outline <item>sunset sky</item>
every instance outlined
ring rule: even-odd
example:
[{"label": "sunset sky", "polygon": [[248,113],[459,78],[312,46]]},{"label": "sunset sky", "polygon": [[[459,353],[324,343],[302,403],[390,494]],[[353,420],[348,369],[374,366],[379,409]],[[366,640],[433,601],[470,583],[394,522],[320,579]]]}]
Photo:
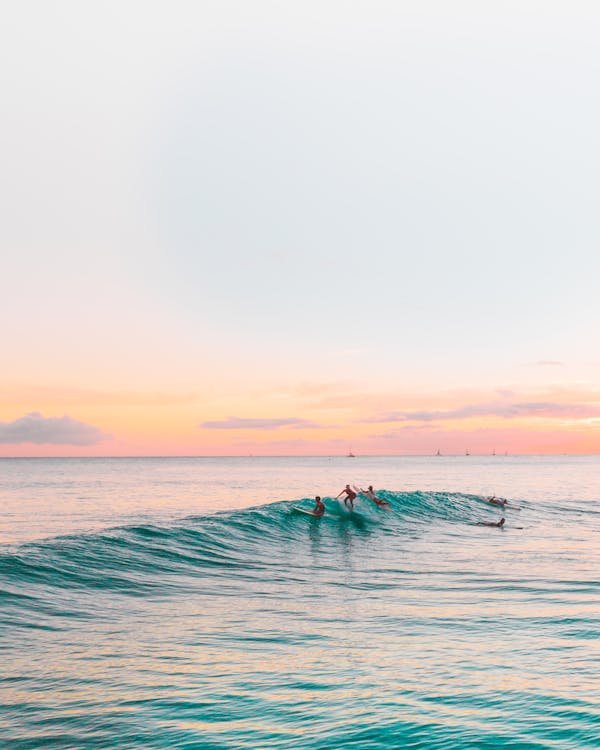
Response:
[{"label": "sunset sky", "polygon": [[186,455],[435,453],[600,453],[600,226],[597,183],[600,172],[600,8],[589,2],[416,2],[268,1],[51,3],[23,1],[6,8],[0,30],[0,183],[2,271],[0,278],[0,455]]}]

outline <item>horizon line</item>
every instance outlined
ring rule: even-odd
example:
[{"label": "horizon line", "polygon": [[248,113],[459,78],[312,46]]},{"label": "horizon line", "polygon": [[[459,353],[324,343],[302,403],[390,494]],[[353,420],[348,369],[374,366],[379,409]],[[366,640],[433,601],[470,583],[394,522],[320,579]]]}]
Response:
[{"label": "horizon line", "polygon": [[43,455],[27,456],[0,456],[0,460],[33,459],[127,459],[139,458],[143,459],[154,458],[375,458],[408,457],[431,457],[435,458],[456,457],[470,458],[479,457],[501,458],[516,457],[545,457],[570,456],[575,457],[600,456],[600,452],[577,453],[563,452],[548,453],[522,452],[490,453],[471,452],[467,455],[463,453],[414,453],[356,454],[352,457],[342,454],[169,454],[93,455],[88,456],[74,455],[65,455],[47,456]]}]

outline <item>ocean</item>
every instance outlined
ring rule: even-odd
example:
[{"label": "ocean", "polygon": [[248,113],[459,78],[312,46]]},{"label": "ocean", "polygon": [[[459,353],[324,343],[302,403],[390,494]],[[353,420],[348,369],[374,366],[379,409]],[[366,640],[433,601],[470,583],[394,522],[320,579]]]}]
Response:
[{"label": "ocean", "polygon": [[[600,457],[450,456],[357,458],[208,458],[0,459],[0,748],[184,748],[188,750],[383,748],[569,750],[600,747]],[[373,487],[392,507],[383,510],[360,496],[351,514],[333,497],[348,483]],[[314,518],[293,511],[294,504],[309,509],[316,493],[325,498],[326,516]],[[493,507],[484,498],[489,494],[509,499],[518,509]],[[505,528],[477,526],[478,521],[494,522],[505,516]]]}]

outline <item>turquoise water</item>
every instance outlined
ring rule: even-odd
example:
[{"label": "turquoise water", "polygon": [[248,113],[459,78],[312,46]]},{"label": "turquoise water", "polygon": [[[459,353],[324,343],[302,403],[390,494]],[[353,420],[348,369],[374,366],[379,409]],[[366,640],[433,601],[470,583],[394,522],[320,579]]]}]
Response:
[{"label": "turquoise water", "polygon": [[[596,458],[499,457],[308,459],[0,459],[0,734],[2,747],[17,748],[504,748],[596,748],[600,747],[599,606],[600,459]],[[373,485],[393,506],[388,512],[361,500],[350,515],[332,498],[346,482]],[[308,506],[315,493],[325,497],[326,516],[318,520],[293,512],[292,505]],[[494,493],[512,500],[521,510],[493,509],[481,495]],[[477,520],[496,521],[504,514],[506,529],[475,526]]]}]

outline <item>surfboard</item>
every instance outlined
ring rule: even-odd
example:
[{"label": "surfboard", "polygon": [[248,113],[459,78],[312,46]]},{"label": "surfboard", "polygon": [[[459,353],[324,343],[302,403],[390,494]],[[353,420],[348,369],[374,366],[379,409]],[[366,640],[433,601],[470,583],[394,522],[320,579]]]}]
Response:
[{"label": "surfboard", "polygon": [[318,514],[313,511],[305,509],[295,506],[291,507],[294,511],[315,517],[319,518],[324,514]]}]

